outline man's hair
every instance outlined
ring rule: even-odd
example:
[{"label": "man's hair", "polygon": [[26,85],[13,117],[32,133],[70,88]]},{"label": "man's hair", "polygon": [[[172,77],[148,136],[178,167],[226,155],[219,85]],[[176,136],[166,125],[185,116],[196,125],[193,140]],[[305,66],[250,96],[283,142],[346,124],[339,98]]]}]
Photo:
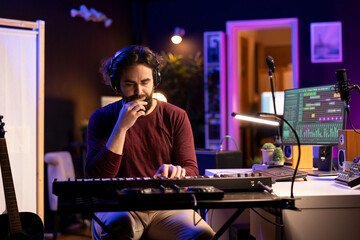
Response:
[{"label": "man's hair", "polygon": [[159,64],[160,66],[161,57],[152,52],[149,48],[142,46],[131,46],[120,50],[111,58],[103,61],[100,70],[103,76],[104,82],[108,85],[112,86],[116,93],[121,94],[120,87],[120,79],[123,71],[129,67],[139,64],[144,64],[151,68],[153,71],[154,87],[157,87],[161,80],[160,77]]}]

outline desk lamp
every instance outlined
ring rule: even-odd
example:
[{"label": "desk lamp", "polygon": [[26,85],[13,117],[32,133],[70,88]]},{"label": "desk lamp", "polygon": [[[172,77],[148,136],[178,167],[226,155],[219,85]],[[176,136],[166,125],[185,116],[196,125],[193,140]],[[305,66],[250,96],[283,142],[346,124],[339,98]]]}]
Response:
[{"label": "desk lamp", "polygon": [[290,128],[293,132],[297,141],[298,148],[299,150],[298,159],[294,172],[291,183],[291,198],[293,198],[293,187],[296,174],[299,166],[301,153],[300,142],[299,138],[295,130],[292,126],[287,120],[282,117],[275,114],[267,113],[257,113],[257,117],[250,117],[238,114],[233,112],[231,116],[237,119],[242,120],[259,123],[275,126],[279,126],[279,122],[262,119],[259,117],[266,118],[274,118],[282,121],[286,123]]}]

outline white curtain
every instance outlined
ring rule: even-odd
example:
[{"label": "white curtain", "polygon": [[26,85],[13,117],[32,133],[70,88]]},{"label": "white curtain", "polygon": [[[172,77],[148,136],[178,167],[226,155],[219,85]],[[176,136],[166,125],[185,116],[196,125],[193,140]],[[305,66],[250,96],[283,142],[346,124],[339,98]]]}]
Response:
[{"label": "white curtain", "polygon": [[[5,128],[6,132],[5,135],[8,151],[19,211],[25,211],[36,212],[37,186],[36,172],[37,172],[36,148],[37,140],[36,130],[37,92],[37,46],[36,38],[38,33],[30,30],[25,30],[4,28],[0,28],[0,115],[4,115]],[[1,177],[0,204],[0,213],[6,209],[4,195],[2,189],[2,179]]]}]

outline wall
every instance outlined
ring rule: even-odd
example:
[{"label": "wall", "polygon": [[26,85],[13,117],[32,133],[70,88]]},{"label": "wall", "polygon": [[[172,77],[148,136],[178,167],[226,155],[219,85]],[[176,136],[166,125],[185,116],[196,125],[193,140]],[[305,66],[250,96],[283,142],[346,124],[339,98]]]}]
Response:
[{"label": "wall", "polygon": [[[300,87],[304,87],[336,83],[335,70],[342,68],[347,68],[348,77],[353,84],[360,84],[360,58],[357,56],[360,51],[360,34],[357,30],[360,20],[358,12],[360,6],[359,2],[349,0],[339,1],[334,0],[324,1],[326,0],[314,1],[306,0],[299,2],[281,0],[271,1],[258,0],[260,1],[230,0],[217,1],[215,0],[200,0],[196,1],[186,0],[175,0],[171,1],[156,1],[148,4],[148,44],[158,51],[163,50],[188,54],[197,51],[202,51],[202,35],[204,31],[216,31],[220,30],[225,31],[226,21],[235,20],[286,18],[298,17],[299,21],[299,57]],[[342,21],[343,27],[343,63],[322,63],[312,64],[310,60],[310,22],[324,22],[327,21]],[[175,26],[179,26],[184,28],[186,32],[184,42],[188,48],[170,45],[169,39]],[[360,128],[360,112],[356,111],[356,107],[360,102],[360,95],[356,92],[352,92],[350,102],[352,111],[351,115],[354,125]]]},{"label": "wall", "polygon": [[[45,21],[45,148],[45,152],[68,149],[71,142],[82,141],[80,128],[81,122],[88,119],[93,111],[100,106],[100,96],[105,95],[113,95],[112,89],[102,83],[101,75],[98,71],[102,58],[112,56],[115,52],[131,43],[131,6],[130,1],[112,1],[108,0],[98,1],[94,0],[80,1],[60,0],[48,1],[38,0],[34,1],[18,0],[7,1],[0,0],[0,17],[5,18],[34,21],[39,19]],[[105,28],[102,23],[87,22],[81,18],[71,18],[70,9],[79,9],[80,4],[84,4],[89,8],[93,8],[104,13],[114,21],[110,28]]]}]

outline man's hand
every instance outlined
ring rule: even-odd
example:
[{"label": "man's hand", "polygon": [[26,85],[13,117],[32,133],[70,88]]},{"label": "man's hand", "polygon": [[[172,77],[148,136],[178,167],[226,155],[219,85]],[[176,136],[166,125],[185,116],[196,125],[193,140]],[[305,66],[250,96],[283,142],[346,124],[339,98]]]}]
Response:
[{"label": "man's hand", "polygon": [[186,173],[186,170],[180,166],[176,166],[169,164],[163,164],[158,170],[154,176],[154,178],[162,177],[173,178],[178,178],[185,177]]},{"label": "man's hand", "polygon": [[145,115],[145,107],[148,103],[144,101],[145,97],[142,99],[138,99],[125,104],[121,110],[118,119],[106,145],[109,150],[119,155],[123,154],[123,149],[125,140],[125,136],[128,129],[132,127],[138,118]]},{"label": "man's hand", "polygon": [[117,122],[116,127],[120,127],[127,130],[133,126],[137,119],[141,116],[145,115],[145,109],[144,105],[145,105],[149,104],[147,102],[143,101],[145,99],[138,99],[125,104],[123,108],[121,109]]}]

